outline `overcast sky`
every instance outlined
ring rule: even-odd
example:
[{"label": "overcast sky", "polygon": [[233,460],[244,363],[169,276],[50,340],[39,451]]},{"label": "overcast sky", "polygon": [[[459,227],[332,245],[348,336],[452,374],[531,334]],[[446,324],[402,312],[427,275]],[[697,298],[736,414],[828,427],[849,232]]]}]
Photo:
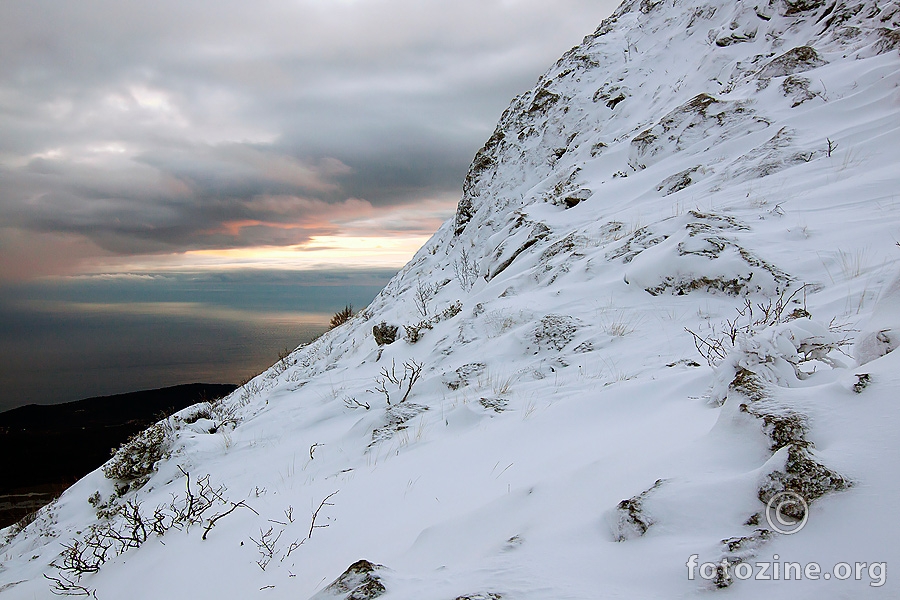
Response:
[{"label": "overcast sky", "polygon": [[0,0],[0,390],[0,409],[28,402],[54,402],[194,381],[236,381],[273,363],[279,350],[304,342],[321,333],[333,311],[349,303],[361,309],[455,209],[469,162],[492,131],[506,105],[615,9],[616,0],[160,0]]},{"label": "overcast sky", "polygon": [[3,0],[0,4],[0,281],[72,273],[209,268],[221,264],[299,265],[328,259],[328,249],[346,247],[336,260],[351,261],[353,253],[396,267],[454,210],[467,166],[513,96],[531,87],[538,76],[615,8],[611,0],[258,0],[251,2],[188,0]]}]

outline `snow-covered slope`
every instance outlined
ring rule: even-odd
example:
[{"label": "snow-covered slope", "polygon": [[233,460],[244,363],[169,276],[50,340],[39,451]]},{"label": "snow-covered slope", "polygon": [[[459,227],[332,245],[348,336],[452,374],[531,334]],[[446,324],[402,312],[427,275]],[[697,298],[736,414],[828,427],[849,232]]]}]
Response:
[{"label": "snow-covered slope", "polygon": [[[836,598],[895,597],[900,593],[885,566],[900,563],[900,525],[893,506],[899,496],[900,354],[891,352],[900,342],[900,7],[897,2],[629,0],[510,106],[470,169],[458,210],[366,310],[261,374],[223,402],[189,408],[147,433],[106,465],[77,484],[22,531],[8,530],[0,571],[0,598],[46,598],[63,589],[109,599],[207,598],[568,599],[705,597]],[[784,516],[805,519],[802,531],[779,535],[766,518],[766,503],[784,491],[800,494],[810,506],[784,505]],[[778,563],[779,581],[755,580],[765,561]],[[785,561],[801,565],[803,581],[784,581]],[[728,559],[717,573],[699,564]]]}]

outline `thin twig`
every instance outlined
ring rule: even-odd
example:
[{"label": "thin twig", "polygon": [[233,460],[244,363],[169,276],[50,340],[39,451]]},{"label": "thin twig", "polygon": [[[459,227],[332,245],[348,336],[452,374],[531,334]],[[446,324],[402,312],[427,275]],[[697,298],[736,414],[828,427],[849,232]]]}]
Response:
[{"label": "thin twig", "polygon": [[334,504],[327,501],[339,492],[339,490],[330,494],[323,499],[317,509],[313,512],[311,521],[311,525],[307,537],[307,539],[311,538],[312,533],[315,528],[325,528],[329,526],[329,524],[321,525],[316,525],[316,521],[319,513],[322,508],[326,506],[334,506]]}]

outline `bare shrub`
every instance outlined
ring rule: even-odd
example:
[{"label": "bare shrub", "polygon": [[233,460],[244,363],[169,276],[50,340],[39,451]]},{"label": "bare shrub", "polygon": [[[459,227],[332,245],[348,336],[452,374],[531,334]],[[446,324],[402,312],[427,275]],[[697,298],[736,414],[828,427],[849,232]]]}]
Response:
[{"label": "bare shrub", "polygon": [[213,403],[212,407],[214,419],[218,421],[220,428],[229,425],[235,428],[241,419],[239,412],[241,404],[233,402],[226,402],[222,399]]},{"label": "bare shrub", "polygon": [[317,520],[320,512],[325,506],[334,506],[334,504],[328,501],[339,492],[339,489],[324,498],[312,514],[310,527],[308,532],[307,539],[311,538],[313,531],[318,528],[327,528],[330,524],[317,524]]},{"label": "bare shrub", "polygon": [[290,348],[285,348],[278,352],[278,360],[273,367],[273,369],[275,376],[279,375],[295,364],[297,360],[292,357],[293,352]]},{"label": "bare shrub", "polygon": [[249,535],[250,539],[256,544],[261,557],[257,561],[258,566],[264,571],[276,554],[276,546],[284,530],[280,531],[276,536],[271,525],[266,532],[260,529],[260,535],[258,540]]},{"label": "bare shrub", "polygon": [[348,395],[344,395],[343,400],[346,407],[350,409],[365,408],[363,409],[368,410],[371,408],[368,402],[361,402],[354,397]]},{"label": "bare shrub", "polygon": [[393,325],[389,325],[385,322],[381,322],[373,327],[373,335],[378,346],[388,345],[392,343],[396,340],[397,333],[399,328]]},{"label": "bare shrub", "polygon": [[462,311],[462,303],[459,301],[455,301],[442,311],[430,318],[421,320],[417,323],[410,325],[404,325],[405,338],[409,343],[413,344],[420,340],[424,332],[431,329],[439,322],[453,318]]},{"label": "bare shrub", "polygon": [[463,247],[460,252],[460,258],[453,263],[454,272],[457,280],[461,288],[467,292],[471,291],[478,276],[479,271],[478,266],[473,256],[467,248]]},{"label": "bare shrub", "polygon": [[113,456],[102,468],[105,478],[131,484],[130,487],[140,487],[155,470],[156,463],[167,456],[170,442],[169,432],[163,423],[158,423],[131,437],[114,452]]},{"label": "bare shrub", "polygon": [[255,377],[256,376],[249,378],[240,385],[241,393],[241,402],[245,405],[250,401],[252,397],[262,392],[264,388],[261,382],[256,381]]},{"label": "bare shrub", "polygon": [[432,320],[423,320],[418,323],[411,325],[404,325],[405,335],[405,339],[411,344],[415,344],[422,336],[425,330],[433,329]]},{"label": "bare shrub", "polygon": [[[144,511],[140,501],[134,498],[120,505],[113,498],[104,503],[97,492],[88,499],[98,512],[99,523],[91,525],[81,537],[63,545],[63,551],[52,565],[58,570],[58,577],[46,577],[52,584],[52,591],[60,595],[89,595],[90,591],[79,583],[83,575],[97,572],[106,561],[142,545],[153,535],[162,536],[171,529],[186,530],[192,525],[204,525],[204,531],[201,539],[205,540],[217,521],[241,507],[257,512],[242,501],[236,503],[228,501],[224,496],[226,489],[224,485],[214,486],[207,475],[198,479],[196,485],[192,485],[189,473],[181,469],[185,477],[186,488],[184,497],[174,494],[170,503],[157,506],[152,513]],[[214,506],[229,507],[223,511],[207,516]]]},{"label": "bare shrub", "polygon": [[424,319],[428,317],[428,305],[434,297],[437,291],[433,285],[428,283],[424,283],[418,279],[414,294],[414,302],[417,310]]},{"label": "bare shrub", "polygon": [[353,316],[353,309],[351,304],[347,304],[344,308],[334,314],[330,321],[330,329],[333,329],[349,321]]},{"label": "bare shrub", "polygon": [[[739,336],[751,334],[755,331],[780,324],[791,320],[810,316],[805,307],[805,291],[807,286],[803,285],[788,296],[786,290],[776,298],[769,298],[766,302],[754,303],[749,299],[745,299],[744,307],[736,309],[738,315],[732,319],[728,319],[719,327],[713,329],[710,335],[701,335],[686,327],[685,331],[692,335],[696,349],[707,361],[710,366],[714,366],[723,360],[731,349],[735,347]],[[802,292],[803,305],[797,305],[794,310],[787,312],[789,307]]]},{"label": "bare shrub", "polygon": [[261,570],[265,571],[270,562],[280,555],[280,561],[283,561],[308,540],[315,529],[326,528],[331,525],[317,523],[319,513],[326,507],[335,505],[328,501],[340,491],[338,490],[326,496],[312,513],[309,531],[304,539],[296,539],[288,545],[286,549],[279,549],[278,544],[288,525],[294,522],[293,506],[284,511],[287,522],[278,521],[270,519],[270,521],[283,526],[276,534],[274,526],[269,526],[267,530],[260,529],[259,539],[250,536],[250,540],[257,546],[260,558],[256,561]]},{"label": "bare shrub", "polygon": [[6,543],[8,543],[16,536],[27,528],[30,524],[34,522],[40,513],[40,509],[28,513],[9,527],[6,534]]},{"label": "bare shrub", "polygon": [[79,584],[79,579],[67,576],[63,573],[58,573],[58,577],[54,577],[44,574],[43,577],[51,582],[51,591],[54,595],[65,596],[89,596],[97,599],[96,591]]},{"label": "bare shrub", "polygon": [[385,396],[387,405],[392,405],[391,394],[403,395],[397,403],[404,403],[410,395],[413,385],[420,379],[424,364],[411,359],[403,364],[403,369],[402,373],[398,375],[395,362],[392,359],[392,365],[389,371],[385,366],[381,370],[381,375],[376,378],[374,391],[381,393]]}]

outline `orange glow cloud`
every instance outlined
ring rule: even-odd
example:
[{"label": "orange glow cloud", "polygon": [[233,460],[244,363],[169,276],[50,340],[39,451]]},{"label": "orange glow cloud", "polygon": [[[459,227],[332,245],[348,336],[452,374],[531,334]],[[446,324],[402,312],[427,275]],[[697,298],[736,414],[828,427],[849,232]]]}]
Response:
[{"label": "orange glow cloud", "polygon": [[402,267],[431,236],[423,235],[380,237],[329,236],[314,236],[308,243],[285,247],[256,247],[190,251],[176,255],[132,257],[114,263],[102,262],[94,266],[93,272],[107,272],[111,270],[134,272],[197,271],[243,269],[299,270],[317,268]]},{"label": "orange glow cloud", "polygon": [[[86,239],[76,235],[44,234],[26,236],[15,230],[0,230],[0,279],[21,280],[55,275],[214,271],[240,269],[300,270],[310,269],[398,268],[406,264],[455,208],[455,198],[426,200],[411,206],[377,208],[362,200],[350,199],[340,204],[315,208],[329,208],[331,212],[315,210],[296,220],[273,222],[257,219],[235,220],[219,225],[215,232],[239,240],[244,229],[265,228],[285,232],[283,245],[257,245],[191,250],[183,252],[134,255],[117,255],[100,249]],[[272,196],[260,200],[276,204],[288,202],[287,198]]]}]

